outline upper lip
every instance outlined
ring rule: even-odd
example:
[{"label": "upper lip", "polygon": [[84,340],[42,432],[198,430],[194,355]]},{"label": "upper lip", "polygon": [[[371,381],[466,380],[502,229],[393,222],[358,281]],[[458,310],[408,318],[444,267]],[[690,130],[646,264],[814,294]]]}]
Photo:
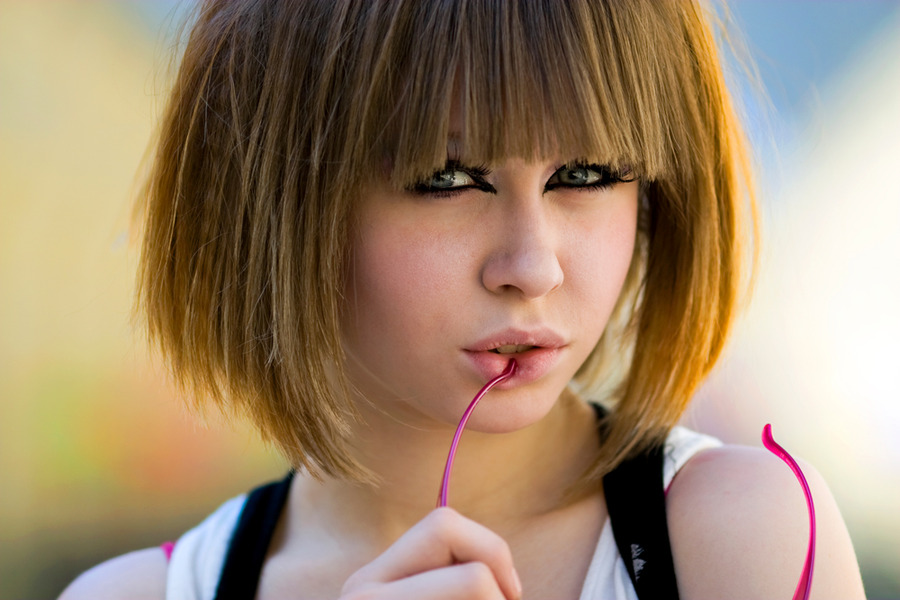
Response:
[{"label": "upper lip", "polygon": [[542,328],[529,330],[508,329],[493,333],[472,344],[465,349],[472,352],[490,351],[505,345],[524,345],[545,348],[559,348],[566,345],[565,339],[561,335],[550,329]]}]

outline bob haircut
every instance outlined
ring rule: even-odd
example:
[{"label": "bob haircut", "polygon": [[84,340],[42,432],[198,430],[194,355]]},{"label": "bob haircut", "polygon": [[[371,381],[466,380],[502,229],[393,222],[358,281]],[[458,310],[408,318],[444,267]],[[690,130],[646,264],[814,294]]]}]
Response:
[{"label": "bob haircut", "polygon": [[197,10],[166,111],[140,206],[145,229],[138,278],[138,308],[144,312],[151,342],[161,349],[177,381],[196,398],[205,398],[229,414],[247,415],[293,464],[314,474],[374,480],[350,455],[350,425],[357,416],[344,372],[340,326],[355,202],[372,173],[384,173],[399,188],[442,169],[448,157],[451,103],[459,101],[465,126],[453,143],[464,159],[489,164],[511,156],[536,159],[564,156],[627,169],[641,180],[642,210],[634,260],[613,320],[573,382],[587,395],[605,386],[611,411],[595,464],[581,482],[590,486],[625,457],[663,439],[721,353],[745,278],[744,230],[755,233],[755,212],[744,140],[724,81],[708,10],[694,2],[643,0],[207,0]]}]

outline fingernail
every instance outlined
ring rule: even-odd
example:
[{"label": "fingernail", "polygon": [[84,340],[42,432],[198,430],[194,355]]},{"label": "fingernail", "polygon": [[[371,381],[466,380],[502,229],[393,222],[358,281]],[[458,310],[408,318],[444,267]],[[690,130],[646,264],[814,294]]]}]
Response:
[{"label": "fingernail", "polygon": [[516,598],[522,598],[522,586],[521,581],[515,568],[514,567],[512,571],[513,581],[514,585],[516,594]]}]

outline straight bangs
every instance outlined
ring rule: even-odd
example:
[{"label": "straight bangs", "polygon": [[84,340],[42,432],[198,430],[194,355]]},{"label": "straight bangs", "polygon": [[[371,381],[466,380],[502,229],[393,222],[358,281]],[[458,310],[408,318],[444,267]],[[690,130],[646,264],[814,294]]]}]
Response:
[{"label": "straight bangs", "polygon": [[370,84],[349,114],[359,115],[358,137],[352,145],[356,151],[346,164],[369,162],[375,170],[391,164],[391,181],[397,188],[432,174],[450,157],[489,165],[507,158],[582,160],[631,170],[639,178],[651,180],[669,177],[678,170],[679,150],[689,146],[690,132],[682,115],[688,108],[680,105],[687,82],[678,80],[686,69],[673,67],[671,58],[685,53],[650,52],[646,49],[683,45],[677,29],[671,33],[671,3],[560,1],[499,1],[459,0],[439,3],[395,2],[396,14],[373,20],[370,38],[381,42],[371,49]]}]

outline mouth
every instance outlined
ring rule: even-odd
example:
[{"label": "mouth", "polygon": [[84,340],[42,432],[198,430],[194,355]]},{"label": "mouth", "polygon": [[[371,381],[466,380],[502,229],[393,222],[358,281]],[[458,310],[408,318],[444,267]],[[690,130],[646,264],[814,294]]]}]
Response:
[{"label": "mouth", "polygon": [[503,355],[510,355],[517,354],[540,348],[539,346],[524,344],[507,344],[488,350],[488,352]]},{"label": "mouth", "polygon": [[532,382],[542,378],[555,368],[566,354],[566,349],[569,345],[568,338],[549,328],[536,328],[528,330],[510,328],[502,331],[497,331],[472,344],[464,349],[469,362],[473,365],[480,379],[486,381],[496,376],[507,366],[510,359],[515,358],[518,366],[514,376],[500,384],[497,389],[501,390]]},{"label": "mouth", "polygon": [[509,356],[537,350],[555,350],[567,345],[566,339],[561,335],[550,329],[545,328],[528,331],[524,330],[512,329],[496,332],[464,348],[470,352],[484,352]]}]

